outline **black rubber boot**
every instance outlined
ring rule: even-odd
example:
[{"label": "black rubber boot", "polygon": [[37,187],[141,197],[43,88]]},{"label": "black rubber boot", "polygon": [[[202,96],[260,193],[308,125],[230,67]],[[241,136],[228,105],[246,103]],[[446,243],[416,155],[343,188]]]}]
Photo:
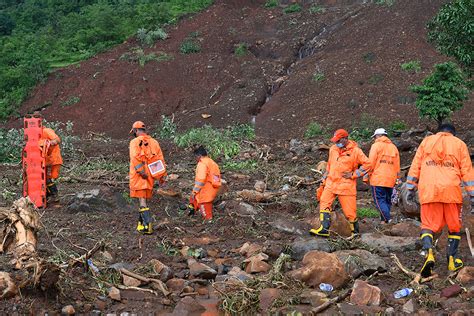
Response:
[{"label": "black rubber boot", "polygon": [[142,207],[139,209],[141,220],[142,226],[140,227],[137,226],[137,230],[140,232],[144,234],[151,234],[152,232],[151,215],[150,211],[148,207]]},{"label": "black rubber boot", "polygon": [[58,190],[56,184],[50,179],[51,180],[47,180],[47,197],[53,197],[58,195]]},{"label": "black rubber boot", "polygon": [[422,230],[421,236],[423,251],[425,251],[425,260],[421,270],[421,276],[425,278],[431,276],[432,272],[432,270],[434,267],[435,262],[435,258],[433,252],[433,232],[430,230],[423,229],[425,230]]},{"label": "black rubber boot", "polygon": [[461,259],[457,257],[457,254],[460,241],[461,238],[460,233],[449,233],[448,238],[447,252],[448,268],[449,271],[456,271],[462,268],[463,267],[463,263]]},{"label": "black rubber boot", "polygon": [[321,224],[319,228],[315,229],[314,228],[310,230],[310,234],[312,235],[325,237],[329,237],[330,233],[329,234],[330,222],[330,210],[326,209],[327,210],[321,210],[320,213],[320,220]]}]

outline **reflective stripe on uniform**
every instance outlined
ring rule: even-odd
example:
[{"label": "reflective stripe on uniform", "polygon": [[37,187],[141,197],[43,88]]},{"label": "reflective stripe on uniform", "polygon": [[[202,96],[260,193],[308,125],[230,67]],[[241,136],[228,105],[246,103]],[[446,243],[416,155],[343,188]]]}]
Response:
[{"label": "reflective stripe on uniform", "polygon": [[410,176],[407,176],[407,180],[410,181],[417,183],[418,182],[418,178]]},{"label": "reflective stripe on uniform", "polygon": [[144,165],[144,163],[141,163],[134,167],[135,169],[136,170],[137,170],[143,167]]},{"label": "reflective stripe on uniform", "polygon": [[415,188],[415,185],[410,183],[407,183],[406,186],[406,188],[410,190]]},{"label": "reflective stripe on uniform", "polygon": [[196,187],[196,185],[193,189],[194,192],[199,192],[201,189],[201,187]]},{"label": "reflective stripe on uniform", "polygon": [[204,183],[199,181],[195,181],[195,185],[198,186],[203,186],[206,184]]},{"label": "reflective stripe on uniform", "polygon": [[474,181],[466,181],[462,183],[464,184],[463,185],[466,187],[470,186],[474,186]]},{"label": "reflective stripe on uniform", "polygon": [[461,238],[461,236],[457,235],[448,235],[448,239],[455,239],[460,240]]}]

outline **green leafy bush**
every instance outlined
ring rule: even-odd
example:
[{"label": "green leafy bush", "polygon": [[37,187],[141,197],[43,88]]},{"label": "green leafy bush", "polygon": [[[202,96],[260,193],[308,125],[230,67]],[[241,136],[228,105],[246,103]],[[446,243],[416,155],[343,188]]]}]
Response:
[{"label": "green leafy bush", "polygon": [[77,103],[80,102],[80,97],[76,96],[72,96],[70,97],[65,101],[60,104],[63,106],[69,106]]},{"label": "green leafy bush", "polygon": [[167,139],[169,140],[174,139],[177,133],[177,126],[172,119],[163,115],[161,117],[161,123],[159,127],[158,128],[158,137],[161,139]]},{"label": "green leafy bush", "polygon": [[317,82],[325,80],[325,77],[324,73],[319,72],[315,72],[312,77],[312,81]]},{"label": "green leafy bush", "polygon": [[445,4],[438,13],[428,24],[429,31],[428,36],[429,40],[436,45],[436,46],[442,53],[455,58],[472,73],[474,57],[473,41],[474,35],[474,20],[473,16],[474,8],[474,1],[470,0],[454,0]]},{"label": "green leafy bush", "polygon": [[278,6],[279,4],[279,0],[267,0],[264,5],[267,8],[273,8]]},{"label": "green leafy bush", "polygon": [[174,57],[171,55],[167,54],[164,52],[160,52],[160,54],[158,55],[154,53],[146,54],[142,48],[135,48],[130,52],[124,53],[120,58],[120,60],[126,60],[130,62],[134,62],[138,63],[141,67],[144,67],[146,63],[150,62],[151,61],[156,61],[158,62],[172,60]]},{"label": "green leafy bush", "polygon": [[382,126],[381,122],[374,117],[370,115],[364,113],[357,122],[353,124],[350,133],[350,138],[356,141],[366,141],[370,140],[373,133],[376,129]]},{"label": "green leafy bush", "polygon": [[448,62],[437,64],[433,73],[426,77],[423,81],[423,85],[416,85],[411,87],[411,90],[417,94],[416,107],[418,108],[420,117],[435,120],[440,125],[456,111],[462,108],[464,100],[468,99],[468,92],[467,83],[464,75],[460,68],[453,62]]},{"label": "green leafy bush", "polygon": [[201,47],[199,43],[195,40],[188,38],[183,41],[180,47],[180,52],[183,54],[199,53],[201,51]]},{"label": "green leafy bush", "polygon": [[309,139],[310,138],[314,138],[314,137],[326,135],[327,133],[326,129],[320,124],[316,122],[311,122],[307,127],[306,131],[305,132],[304,137]]},{"label": "green leafy bush", "polygon": [[312,14],[323,13],[327,10],[325,8],[319,5],[312,5],[309,9],[309,12]]},{"label": "green leafy bush", "polygon": [[421,62],[417,60],[414,60],[409,62],[401,64],[402,71],[403,70],[409,72],[414,72],[419,73],[417,72],[421,71]]},{"label": "green leafy bush", "polygon": [[234,50],[234,54],[239,57],[244,56],[248,54],[248,48],[246,43],[239,43]]},{"label": "green leafy bush", "polygon": [[398,132],[407,130],[408,126],[405,122],[400,120],[397,120],[390,123],[388,128],[387,131],[390,135],[391,134],[395,132]]},{"label": "green leafy bush", "polygon": [[158,28],[154,30],[148,31],[144,28],[140,28],[137,32],[137,38],[143,46],[147,46],[149,47],[153,46],[156,41],[159,40],[166,40],[164,39],[168,38],[168,34],[161,28]]},{"label": "green leafy bush", "polygon": [[222,169],[226,171],[251,171],[256,170],[258,166],[258,162],[255,160],[251,159],[249,160],[238,161],[232,160],[228,160],[224,161],[222,165]]},{"label": "green leafy bush", "polygon": [[296,3],[292,4],[283,9],[283,11],[285,14],[289,14],[298,12],[302,11],[302,9],[301,5],[300,5]]}]

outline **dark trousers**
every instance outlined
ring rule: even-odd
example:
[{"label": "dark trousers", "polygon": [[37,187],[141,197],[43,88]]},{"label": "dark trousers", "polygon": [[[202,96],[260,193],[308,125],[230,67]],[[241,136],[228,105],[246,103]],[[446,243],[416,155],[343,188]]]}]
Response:
[{"label": "dark trousers", "polygon": [[372,195],[373,195],[374,202],[381,215],[381,220],[387,222],[390,220],[391,201],[392,191],[393,193],[393,188],[377,186],[371,186]]}]

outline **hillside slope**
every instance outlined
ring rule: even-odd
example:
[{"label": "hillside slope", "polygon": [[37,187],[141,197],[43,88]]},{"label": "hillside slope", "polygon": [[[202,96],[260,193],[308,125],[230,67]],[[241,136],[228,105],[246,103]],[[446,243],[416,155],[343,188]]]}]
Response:
[{"label": "hillside slope", "polygon": [[[142,68],[138,63],[126,60],[126,54],[132,54],[139,44],[133,39],[107,52],[82,63],[53,73],[44,84],[39,85],[21,108],[21,115],[42,107],[48,120],[73,121],[77,133],[104,132],[113,137],[125,137],[133,120],[143,120],[152,125],[158,125],[161,115],[173,115],[182,129],[207,123],[217,126],[226,126],[235,122],[256,122],[257,132],[260,136],[284,138],[301,136],[310,121],[317,121],[331,127],[350,127],[362,112],[371,114],[387,123],[394,119],[414,124],[419,123],[408,86],[421,81],[431,70],[433,64],[447,60],[426,42],[425,23],[435,13],[443,1],[397,1],[394,6],[383,6],[355,1],[316,1],[326,9],[323,13],[312,13],[311,4],[305,4],[301,12],[286,14],[282,10],[284,6],[271,9],[263,8],[264,1],[218,1],[208,10],[183,21],[169,30],[170,38],[156,43],[155,47],[144,50],[146,54],[168,54],[173,60],[148,62]],[[463,129],[472,129],[473,100],[465,103],[464,110],[455,116],[455,123]],[[180,54],[180,46],[188,38],[200,44],[202,51],[192,54]],[[421,60],[422,72],[412,74],[402,71],[400,64],[411,60]],[[244,43],[249,49],[245,56],[235,56],[234,49]],[[324,80],[315,82],[311,79],[315,73],[324,74]],[[203,119],[200,114],[211,114],[211,118]],[[19,120],[10,124],[19,125]]]}]

